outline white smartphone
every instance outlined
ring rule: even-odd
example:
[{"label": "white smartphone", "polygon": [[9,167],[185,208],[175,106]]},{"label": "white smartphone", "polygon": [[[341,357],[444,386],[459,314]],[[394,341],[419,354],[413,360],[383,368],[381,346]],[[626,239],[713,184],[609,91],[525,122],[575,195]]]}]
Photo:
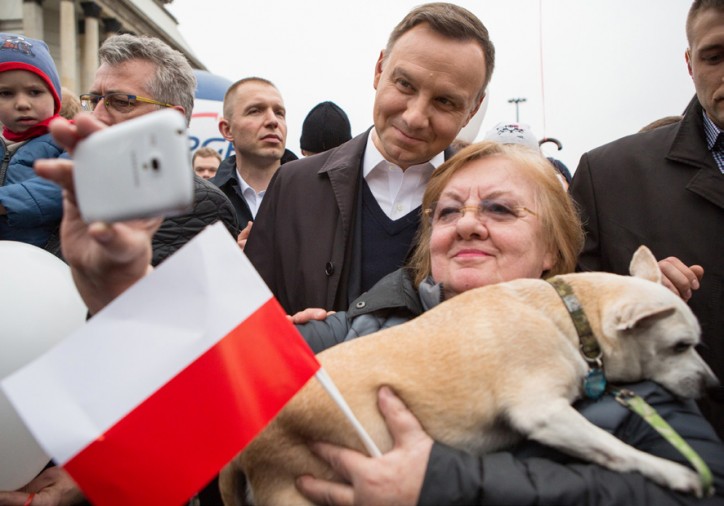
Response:
[{"label": "white smartphone", "polygon": [[188,136],[184,116],[175,110],[165,109],[129,120],[92,134],[77,145],[73,157],[75,163],[74,180],[78,206],[82,219],[88,223],[95,221],[113,222],[141,218],[179,214],[189,210],[193,203],[193,179]]}]

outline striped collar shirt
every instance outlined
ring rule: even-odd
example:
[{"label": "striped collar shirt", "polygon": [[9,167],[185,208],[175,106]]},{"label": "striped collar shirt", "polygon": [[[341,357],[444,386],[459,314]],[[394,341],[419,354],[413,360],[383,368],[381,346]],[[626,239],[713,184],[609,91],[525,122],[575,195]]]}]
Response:
[{"label": "striped collar shirt", "polygon": [[704,123],[704,127],[708,148],[711,152],[718,167],[722,174],[724,174],[724,131],[718,128],[709,117],[705,111],[703,111]]}]

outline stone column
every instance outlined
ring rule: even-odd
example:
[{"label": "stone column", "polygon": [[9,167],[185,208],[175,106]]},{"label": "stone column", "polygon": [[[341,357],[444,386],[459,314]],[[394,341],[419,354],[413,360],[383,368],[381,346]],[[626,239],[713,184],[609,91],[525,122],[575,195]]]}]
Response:
[{"label": "stone column", "polygon": [[77,39],[76,34],[77,26],[75,18],[75,8],[73,0],[60,0],[60,69],[61,84],[72,90],[79,89],[77,82],[77,58],[76,43]]},{"label": "stone column", "polygon": [[84,30],[83,63],[81,75],[81,87],[82,92],[88,91],[95,78],[95,73],[98,66],[98,51],[100,42],[99,29],[99,21],[101,12],[101,8],[93,2],[81,2],[84,16]]},{"label": "stone column", "polygon": [[43,0],[24,0],[22,9],[23,21],[23,33],[29,37],[44,40],[44,21],[42,5]]}]

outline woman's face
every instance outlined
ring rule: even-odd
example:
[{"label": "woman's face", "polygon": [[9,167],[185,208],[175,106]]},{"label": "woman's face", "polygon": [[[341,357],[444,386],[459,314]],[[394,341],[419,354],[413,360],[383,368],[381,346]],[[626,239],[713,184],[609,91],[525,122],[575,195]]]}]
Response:
[{"label": "woman's face", "polygon": [[[511,161],[501,156],[493,156],[470,162],[454,174],[441,194],[434,214],[430,242],[431,270],[434,281],[442,283],[447,298],[470,289],[519,278],[539,278],[544,271],[552,267],[554,255],[544,250],[541,224],[534,203],[533,187]],[[464,207],[466,213],[455,212]]]}]

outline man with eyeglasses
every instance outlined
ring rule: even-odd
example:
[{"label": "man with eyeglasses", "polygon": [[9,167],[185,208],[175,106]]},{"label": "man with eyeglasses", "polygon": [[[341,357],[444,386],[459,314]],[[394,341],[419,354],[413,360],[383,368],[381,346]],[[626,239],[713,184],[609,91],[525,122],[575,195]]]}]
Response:
[{"label": "man with eyeglasses", "polygon": [[104,95],[91,93],[81,95],[80,98],[81,107],[84,111],[93,112],[97,106],[99,102],[103,101],[106,107],[123,114],[129,113],[133,111],[138,102],[153,104],[163,107],[169,107],[174,108],[173,104],[169,104],[131,94],[121,93],[111,93]]},{"label": "man with eyeglasses", "polygon": [[[107,125],[113,125],[164,108],[174,108],[186,116],[187,125],[191,120],[196,82],[192,69],[183,55],[171,48],[159,39],[124,34],[111,37],[104,42],[99,51],[101,63],[89,92],[80,96],[82,108]],[[187,242],[207,225],[220,220],[235,238],[238,234],[238,224],[235,211],[228,198],[213,185],[194,175],[195,187],[194,207],[189,213],[165,219],[153,238],[153,265],[157,265]]]},{"label": "man with eyeglasses", "polygon": [[[81,107],[92,114],[95,119],[109,126],[167,107],[176,109],[190,121],[193,106],[196,80],[192,70],[185,57],[158,39],[125,34],[109,37],[101,47],[99,53],[101,63],[89,92],[81,95]],[[152,264],[156,265],[178,249],[209,224],[221,220],[235,239],[239,233],[235,210],[226,196],[214,185],[194,174],[195,192],[193,209],[189,213],[163,220],[152,239]],[[38,503],[66,506],[86,504],[78,488],[66,472],[56,466],[50,466],[20,491],[0,491],[0,504],[23,504]],[[84,234],[76,224],[67,227],[65,237],[73,246],[62,251],[71,264],[78,255],[96,258],[101,257],[93,246],[111,250],[119,244],[110,236],[113,225],[106,225],[97,244],[82,243],[78,236]],[[199,496],[193,499],[193,504],[216,506],[222,502],[214,480]],[[107,283],[127,276],[107,261],[102,264],[110,269],[100,276]],[[136,220],[130,227],[138,227],[134,232],[148,238],[142,233],[158,226],[158,220],[145,220],[153,223]],[[129,249],[121,248],[113,258],[126,268],[133,263]],[[76,125],[92,123],[98,128],[98,122],[87,118],[78,118]],[[149,260],[146,256],[139,260],[148,268]],[[99,308],[89,306],[90,313],[96,313]],[[122,228],[130,226],[126,224],[115,224]]]}]

